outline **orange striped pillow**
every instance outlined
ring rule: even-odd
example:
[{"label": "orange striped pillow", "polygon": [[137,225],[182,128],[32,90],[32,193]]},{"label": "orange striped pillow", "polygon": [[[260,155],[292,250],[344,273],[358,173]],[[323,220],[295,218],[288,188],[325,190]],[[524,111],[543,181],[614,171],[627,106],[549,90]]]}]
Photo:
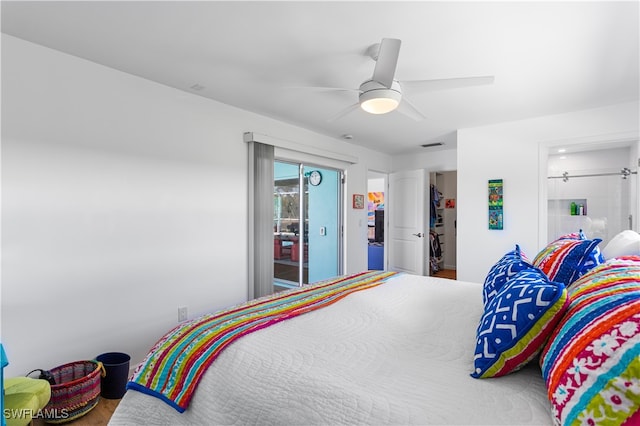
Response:
[{"label": "orange striped pillow", "polygon": [[576,424],[640,424],[640,256],[629,256],[609,260],[591,270],[579,279],[569,288],[570,306],[542,351],[540,362],[556,422],[563,425]]}]

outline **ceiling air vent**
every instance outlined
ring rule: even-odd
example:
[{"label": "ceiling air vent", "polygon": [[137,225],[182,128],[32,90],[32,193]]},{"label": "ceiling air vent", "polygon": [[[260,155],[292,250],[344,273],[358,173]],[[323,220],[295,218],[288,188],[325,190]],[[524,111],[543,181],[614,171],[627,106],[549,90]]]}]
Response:
[{"label": "ceiling air vent", "polygon": [[444,143],[442,142],[437,142],[433,143],[429,143],[420,145],[425,148],[433,147],[438,146],[444,145]]}]

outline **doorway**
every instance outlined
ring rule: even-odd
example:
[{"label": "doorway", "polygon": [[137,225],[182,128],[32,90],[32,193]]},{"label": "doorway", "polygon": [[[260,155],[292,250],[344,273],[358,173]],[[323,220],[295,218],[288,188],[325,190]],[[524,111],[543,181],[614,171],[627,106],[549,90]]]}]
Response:
[{"label": "doorway", "polygon": [[[406,272],[416,275],[434,275],[439,272],[431,269],[432,254],[437,257],[437,264],[444,278],[456,278],[457,212],[457,171],[429,172],[425,168],[407,171],[390,173],[388,184],[388,196],[384,199],[389,212],[385,223],[388,229],[386,241],[390,249],[386,252],[389,270]],[[432,232],[437,233],[441,243],[441,252],[435,253],[432,239]],[[432,198],[434,186],[438,189],[438,201]]]},{"label": "doorway", "polygon": [[369,171],[368,174],[368,187],[367,222],[368,254],[368,270],[386,270],[385,253],[385,198],[387,183],[385,174]]},{"label": "doorway", "polygon": [[436,171],[429,174],[429,228],[429,275],[452,279],[456,278],[457,210],[457,171]]},{"label": "doorway", "polygon": [[340,171],[307,164],[279,161],[274,161],[273,235],[274,255],[274,291],[297,287],[341,274],[341,257],[342,238],[341,207],[342,180]]}]

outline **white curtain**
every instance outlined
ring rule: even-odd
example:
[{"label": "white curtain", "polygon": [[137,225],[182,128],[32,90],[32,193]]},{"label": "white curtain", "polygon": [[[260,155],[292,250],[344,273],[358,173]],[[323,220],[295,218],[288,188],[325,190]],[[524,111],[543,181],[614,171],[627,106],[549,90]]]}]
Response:
[{"label": "white curtain", "polygon": [[249,148],[249,258],[248,266],[249,274],[249,299],[260,297],[273,293],[273,207],[274,165],[274,146],[250,140],[248,144]]}]

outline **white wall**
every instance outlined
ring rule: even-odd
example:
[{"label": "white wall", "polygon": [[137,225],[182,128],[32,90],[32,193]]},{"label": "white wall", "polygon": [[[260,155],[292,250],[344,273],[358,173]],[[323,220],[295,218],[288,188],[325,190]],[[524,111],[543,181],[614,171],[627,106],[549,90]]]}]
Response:
[{"label": "white wall", "polygon": [[[344,207],[347,226],[344,233],[344,240],[352,249],[347,252],[347,268],[346,273],[354,273],[368,269],[368,232],[367,209],[354,209],[352,201],[353,194],[361,194],[365,196],[368,192],[368,169],[365,164],[359,163],[351,166],[347,169],[345,175],[348,189],[344,192],[346,197]],[[355,190],[349,188],[359,188]]]},{"label": "white wall", "polygon": [[[49,368],[76,360],[92,358],[105,351],[123,351],[131,354],[133,363],[138,362],[159,337],[177,322],[177,305],[188,306],[190,317],[247,300],[247,150],[242,133],[252,131],[358,157],[359,163],[349,167],[345,198],[367,191],[367,169],[389,171],[391,161],[387,156],[158,84],[2,34],[2,260],[1,337],[9,358],[8,376],[24,374],[34,368]],[[347,213],[346,273],[367,268],[366,210]]]},{"label": "white wall", "polygon": [[[632,229],[637,232],[640,231],[640,227],[639,223],[640,217],[640,176],[636,173],[635,178],[631,179],[630,192],[630,204],[635,207],[636,216],[633,218]],[[640,139],[636,143],[631,146],[630,152],[629,167],[633,170],[640,171]]]},{"label": "white wall", "polygon": [[368,181],[368,192],[386,192],[385,189],[385,178],[369,178]]},{"label": "white wall", "polygon": [[[553,144],[568,143],[587,140],[604,141],[618,138],[622,134],[639,136],[639,110],[636,102],[595,109],[481,127],[459,130],[457,166],[458,174],[458,201],[457,205],[458,227],[457,275],[459,279],[477,282],[482,282],[492,264],[518,242],[529,257],[533,257],[546,243],[546,220],[540,212],[546,212],[546,191],[541,188],[546,184],[546,164],[541,164],[546,158],[546,149]],[[499,178],[504,179],[504,230],[488,230],[487,180]],[[540,199],[545,200],[542,207]]]},{"label": "white wall", "polygon": [[424,169],[429,172],[436,171],[452,171],[457,169],[457,150],[453,149],[430,151],[426,148],[425,151],[411,154],[393,156],[392,161],[392,171],[397,171]]}]

